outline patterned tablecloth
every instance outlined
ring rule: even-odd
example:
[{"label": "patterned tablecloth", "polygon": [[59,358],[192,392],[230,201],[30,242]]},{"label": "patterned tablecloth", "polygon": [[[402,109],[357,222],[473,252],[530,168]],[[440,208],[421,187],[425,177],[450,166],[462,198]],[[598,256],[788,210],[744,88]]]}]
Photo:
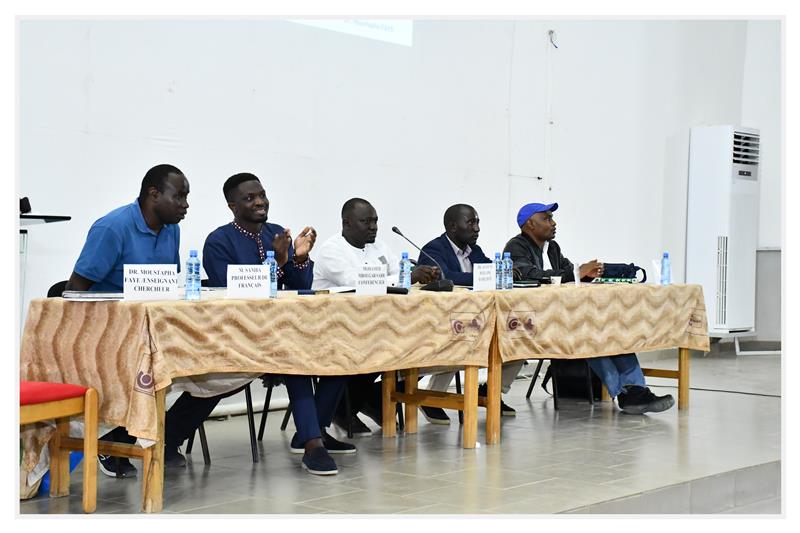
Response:
[{"label": "patterned tablecloth", "polygon": [[76,302],[57,298],[32,300],[21,343],[20,370],[21,379],[73,383],[96,387],[100,400],[99,417],[102,423],[126,426],[130,434],[151,440],[156,438],[155,390],[169,386],[174,378],[217,372],[243,372],[312,375],[344,375],[398,369],[462,365],[487,366],[488,349],[495,326],[494,293],[474,293],[464,290],[449,293],[414,292],[410,295],[358,296],[351,294],[304,296],[287,294],[273,300],[234,300],[130,302]]},{"label": "patterned tablecloth", "polygon": [[[679,347],[708,351],[709,344],[702,290],[699,285],[569,285],[509,291],[433,293],[415,290],[409,295],[357,296],[353,294],[302,296],[286,294],[275,300],[231,300],[131,302],[76,302],[57,298],[32,300],[21,343],[20,378],[28,380],[75,383],[97,388],[100,401],[99,416],[101,423],[125,426],[131,435],[155,441],[157,420],[155,391],[170,385],[175,378],[212,373],[243,372],[308,375],[343,375],[400,369],[457,366],[488,366],[489,344],[496,329],[503,362],[528,358],[575,358]],[[38,451],[50,433],[28,429],[23,435],[26,451],[24,461],[28,471],[36,464]]]},{"label": "patterned tablecloth", "polygon": [[705,351],[709,350],[706,314],[701,285],[593,284],[584,283],[578,286],[570,283],[556,286],[495,292],[499,347],[503,362],[529,358],[582,358],[679,347]]}]

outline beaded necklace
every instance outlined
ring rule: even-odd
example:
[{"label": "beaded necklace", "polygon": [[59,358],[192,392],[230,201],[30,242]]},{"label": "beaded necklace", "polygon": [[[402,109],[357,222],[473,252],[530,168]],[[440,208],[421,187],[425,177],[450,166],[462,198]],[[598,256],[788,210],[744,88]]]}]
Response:
[{"label": "beaded necklace", "polygon": [[235,221],[233,221],[232,224],[239,232],[255,241],[258,248],[259,260],[262,264],[266,258],[266,253],[264,248],[263,241],[260,234],[253,233],[247,230],[241,226]]}]

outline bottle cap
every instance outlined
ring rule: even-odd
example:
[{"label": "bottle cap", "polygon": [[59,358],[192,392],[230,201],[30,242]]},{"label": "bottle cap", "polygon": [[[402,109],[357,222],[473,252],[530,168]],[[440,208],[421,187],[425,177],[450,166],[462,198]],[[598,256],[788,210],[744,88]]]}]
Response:
[{"label": "bottle cap", "polygon": [[501,254],[498,252],[495,253],[495,258],[498,259],[501,257]]},{"label": "bottle cap", "polygon": [[408,252],[402,252],[402,259],[408,259]]},{"label": "bottle cap", "polygon": [[274,257],[274,255],[275,255],[273,250],[270,250],[266,252],[266,257]]},{"label": "bottle cap", "polygon": [[198,251],[193,249],[189,251],[190,257],[197,257],[198,253]]},{"label": "bottle cap", "polygon": [[663,255],[664,258],[669,258],[669,254],[668,252],[664,252]]},{"label": "bottle cap", "polygon": [[504,252],[503,256],[505,257],[503,258],[510,258],[510,252]]}]

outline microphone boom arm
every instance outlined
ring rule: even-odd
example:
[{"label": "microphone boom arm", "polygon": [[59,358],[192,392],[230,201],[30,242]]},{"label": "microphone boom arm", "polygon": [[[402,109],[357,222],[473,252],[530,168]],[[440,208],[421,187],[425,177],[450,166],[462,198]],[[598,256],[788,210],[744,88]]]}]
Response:
[{"label": "microphone boom arm", "polygon": [[444,278],[444,272],[440,264],[435,259],[409,239],[395,226],[391,230],[403,238],[427,257],[437,266],[440,272],[440,278],[438,281],[430,283],[421,288],[422,290],[439,291],[444,291],[448,292],[453,290],[453,281]]}]

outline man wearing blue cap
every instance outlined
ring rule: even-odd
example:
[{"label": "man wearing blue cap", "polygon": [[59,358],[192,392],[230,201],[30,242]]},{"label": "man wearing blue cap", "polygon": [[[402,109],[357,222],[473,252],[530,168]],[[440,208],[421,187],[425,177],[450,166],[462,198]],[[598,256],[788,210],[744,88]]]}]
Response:
[{"label": "man wearing blue cap", "polygon": [[[553,212],[559,208],[557,203],[547,204],[531,203],[523,206],[518,212],[517,221],[522,233],[509,240],[503,252],[510,252],[514,265],[514,280],[540,279],[550,276],[561,276],[563,281],[574,281],[573,264],[563,255],[557,242],[553,240],[556,233],[556,224],[553,218]],[[643,414],[649,412],[660,412],[668,409],[674,405],[674,399],[671,395],[657,396],[646,387],[644,376],[635,353],[587,359],[590,367],[598,375],[612,397],[616,397],[618,405],[623,412],[631,414]],[[582,281],[589,281],[603,274],[603,264],[595,259],[577,267]]]}]

